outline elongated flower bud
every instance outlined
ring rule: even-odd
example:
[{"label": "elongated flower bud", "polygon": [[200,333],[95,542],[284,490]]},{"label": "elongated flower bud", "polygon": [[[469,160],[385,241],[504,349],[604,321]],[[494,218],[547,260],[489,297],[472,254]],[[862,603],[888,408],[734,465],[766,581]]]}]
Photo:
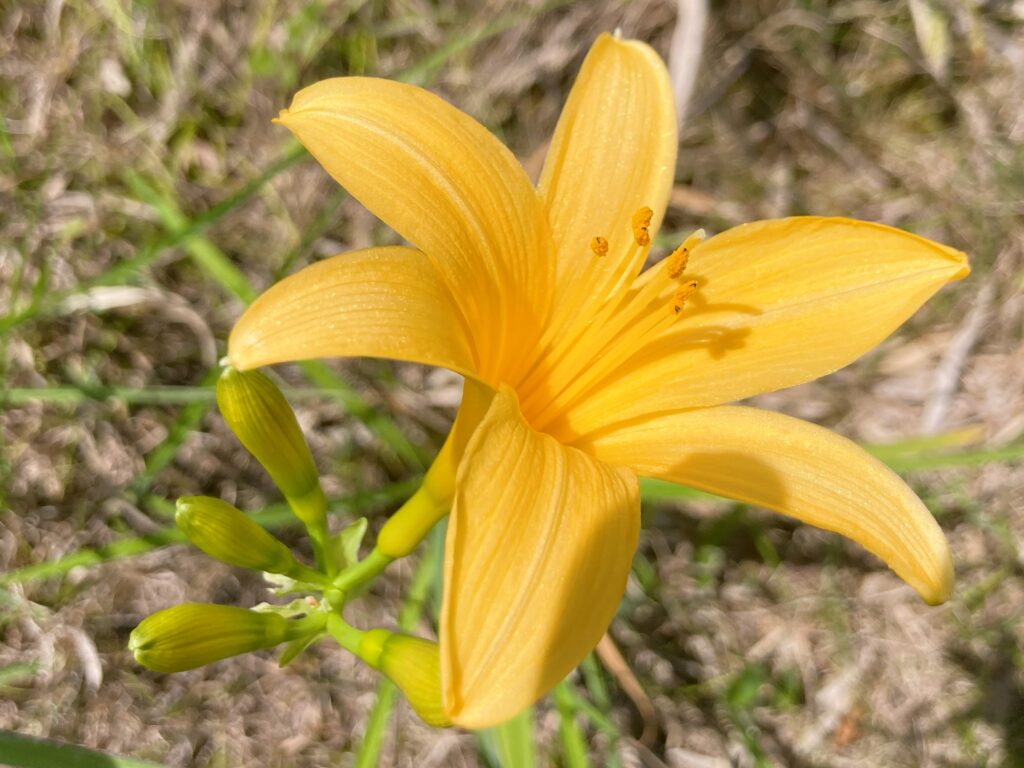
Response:
[{"label": "elongated flower bud", "polygon": [[298,621],[286,619],[279,614],[259,612],[235,607],[209,604],[182,604],[153,614],[141,622],[131,634],[128,646],[139,663],[157,672],[177,672],[191,669],[236,655],[271,647],[301,635],[307,628]]},{"label": "elongated flower bud", "polygon": [[384,630],[372,630],[364,634],[358,653],[367,663],[383,672],[402,692],[415,712],[426,724],[437,727],[446,727],[452,724],[445,712],[441,693],[439,647],[436,643],[405,634],[388,632]]},{"label": "elongated flower bud", "polygon": [[312,456],[293,413],[283,394],[271,380],[257,371],[243,372],[228,367],[217,382],[216,392],[218,405],[225,420],[240,441],[265,468],[284,495],[297,516],[308,525],[319,525],[324,518],[326,504]]},{"label": "elongated flower bud", "polygon": [[288,548],[237,508],[216,498],[199,496],[180,498],[177,503],[175,520],[190,542],[212,557],[226,563],[246,568],[287,575],[292,575],[301,568]]}]

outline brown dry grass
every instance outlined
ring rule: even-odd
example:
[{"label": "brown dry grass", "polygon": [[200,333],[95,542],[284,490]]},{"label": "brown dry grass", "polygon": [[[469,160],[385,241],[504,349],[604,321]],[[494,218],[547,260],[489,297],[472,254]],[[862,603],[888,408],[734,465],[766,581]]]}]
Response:
[{"label": "brown dry grass", "polygon": [[[11,314],[28,308],[34,286],[43,298],[71,291],[75,301],[49,304],[2,336],[5,387],[199,385],[242,306],[180,246],[162,251],[152,263],[84,295],[75,288],[165,237],[166,220],[129,180],[136,173],[194,218],[275,161],[286,137],[268,122],[299,84],[345,72],[397,73],[512,5],[455,1],[97,3],[52,1],[0,4],[0,105],[0,301]],[[906,4],[867,0],[845,3],[734,0],[714,6],[666,230],[720,229],[744,220],[798,213],[841,214],[903,226],[970,252],[976,269],[970,280],[945,291],[877,352],[824,381],[759,398],[759,404],[815,420],[865,442],[888,442],[939,429],[981,425],[988,449],[1016,445],[1024,431],[1024,13],[1019,2],[937,3],[952,36],[948,78],[929,73]],[[967,766],[1024,766],[1024,486],[1019,459],[908,474],[950,535],[960,576],[956,600],[927,610],[876,561],[833,537],[762,514],[707,502],[650,507],[636,571],[613,634],[656,707],[662,732],[650,751],[624,739],[617,747],[624,765]],[[375,677],[325,644],[282,671],[266,656],[249,656],[173,677],[142,672],[124,649],[128,632],[148,612],[187,599],[248,605],[264,599],[262,584],[178,545],[0,591],[0,671],[28,662],[33,668],[0,684],[0,727],[156,759],[170,766],[347,765],[365,727]],[[273,489],[212,412],[181,421],[182,408],[112,397],[62,406],[44,398],[4,407],[0,568],[10,570],[165,525],[146,499],[207,492],[253,510],[275,499]],[[666,52],[675,16],[671,2],[576,3],[544,14],[537,3],[515,3],[525,19],[482,45],[456,54],[435,71],[433,88],[489,125],[523,158],[538,157],[586,47],[598,32],[618,27]],[[282,273],[327,254],[392,239],[308,160],[285,171],[205,234],[261,290]],[[412,471],[343,407],[322,397],[299,408],[331,494],[339,498],[407,477]],[[343,377],[427,451],[443,435],[457,399],[457,383],[444,374],[374,362],[345,362]],[[470,735],[427,730],[403,707],[389,734],[382,765],[474,765],[481,760]],[[410,566],[401,565],[359,606],[367,621],[393,616]],[[545,760],[557,761],[557,720],[545,702],[537,730]],[[633,707],[615,688],[611,718],[625,734],[640,732]],[[153,457],[180,435],[180,447],[163,467]],[[597,757],[603,738],[588,730]]]}]

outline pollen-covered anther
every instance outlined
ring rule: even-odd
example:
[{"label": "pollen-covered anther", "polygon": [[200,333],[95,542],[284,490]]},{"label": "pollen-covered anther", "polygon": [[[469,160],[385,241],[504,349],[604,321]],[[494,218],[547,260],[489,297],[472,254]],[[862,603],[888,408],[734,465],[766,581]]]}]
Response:
[{"label": "pollen-covered anther", "polygon": [[686,301],[690,298],[697,289],[698,285],[697,281],[691,281],[686,283],[677,290],[674,295],[672,305],[675,314],[679,314],[685,306]]},{"label": "pollen-covered anther", "polygon": [[694,248],[702,242],[706,236],[704,229],[699,229],[694,232],[679,246],[675,249],[665,261],[666,267],[666,272],[669,278],[674,279],[680,278],[683,274],[688,264],[689,258]]},{"label": "pollen-covered anther", "polygon": [[631,222],[634,239],[637,245],[644,247],[648,246],[651,242],[649,229],[653,216],[653,210],[646,206],[637,210],[634,214]]},{"label": "pollen-covered anther", "polygon": [[606,256],[609,250],[609,243],[607,239],[600,236],[595,236],[590,243],[590,250],[598,257],[602,257]]},{"label": "pollen-covered anther", "polygon": [[682,276],[688,263],[690,253],[688,248],[684,245],[679,245],[670,255],[666,261],[666,272],[669,278],[673,279],[677,279]]}]

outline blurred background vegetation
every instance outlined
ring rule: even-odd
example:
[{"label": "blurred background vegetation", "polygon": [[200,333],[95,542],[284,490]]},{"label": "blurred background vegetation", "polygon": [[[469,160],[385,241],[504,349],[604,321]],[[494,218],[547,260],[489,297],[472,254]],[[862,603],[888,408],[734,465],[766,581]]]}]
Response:
[{"label": "blurred background vegetation", "polygon": [[[837,538],[755,510],[662,485],[645,486],[645,528],[626,597],[610,634],[615,643],[512,726],[484,735],[429,730],[370,672],[325,642],[282,671],[270,654],[253,654],[173,677],[143,671],[125,650],[128,632],[149,612],[187,600],[252,605],[266,598],[263,582],[185,548],[170,521],[175,496],[204,493],[235,502],[302,549],[269,480],[227,431],[213,406],[212,373],[232,323],[246,302],[284,275],[335,252],[396,240],[269,121],[301,85],[343,73],[401,78],[436,90],[499,134],[535,173],[578,64],[596,34],[617,28],[669,54],[677,8],[668,0],[515,2],[448,0],[0,1],[0,440],[0,764],[29,752],[11,732],[74,743],[173,766],[585,766],[1024,766],[1024,194],[1024,3],[1019,1],[727,0],[711,5],[662,246],[700,226],[712,233],[751,219],[806,213],[848,215],[903,227],[969,252],[976,269],[969,280],[946,289],[880,349],[826,380],[758,398],[756,404],[818,421],[869,446],[906,477],[939,519],[953,546],[960,581],[952,603],[929,610],[873,557]],[[453,374],[378,361],[347,360],[278,369],[314,449],[338,520],[366,514],[373,529],[410,492],[449,426],[461,389]],[[351,612],[357,624],[404,623],[429,636],[439,600],[438,536],[419,557],[396,565]]]}]

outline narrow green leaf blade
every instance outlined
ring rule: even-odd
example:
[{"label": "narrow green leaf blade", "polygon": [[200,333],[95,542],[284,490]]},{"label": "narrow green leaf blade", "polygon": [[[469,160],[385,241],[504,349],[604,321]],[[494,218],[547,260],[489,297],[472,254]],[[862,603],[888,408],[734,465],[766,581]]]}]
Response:
[{"label": "narrow green leaf blade", "polygon": [[587,753],[586,742],[582,730],[576,720],[575,697],[569,692],[569,683],[564,681],[553,689],[553,697],[559,717],[559,736],[564,764],[566,768],[590,768],[590,763]]},{"label": "narrow green leaf blade", "polygon": [[477,737],[487,754],[502,768],[534,768],[537,764],[534,743],[534,732],[533,725],[534,713],[532,708],[528,708],[515,717],[498,726],[478,732]]},{"label": "narrow green leaf blade", "polygon": [[8,731],[0,731],[0,765],[7,765],[21,768],[160,768],[159,764],[139,759],[118,756],[66,743],[31,737]]}]

